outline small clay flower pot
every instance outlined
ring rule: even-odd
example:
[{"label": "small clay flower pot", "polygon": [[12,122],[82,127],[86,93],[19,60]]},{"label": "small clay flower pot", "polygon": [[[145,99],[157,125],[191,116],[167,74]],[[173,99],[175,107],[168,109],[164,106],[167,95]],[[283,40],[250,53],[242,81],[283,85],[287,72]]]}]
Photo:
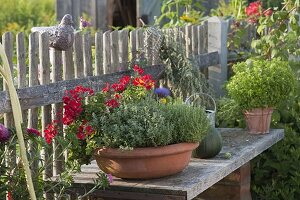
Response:
[{"label": "small clay flower pot", "polygon": [[134,179],[147,179],[158,178],[175,174],[182,171],[188,164],[191,158],[192,150],[196,148],[200,144],[196,143],[180,143],[165,146],[157,147],[140,148],[136,148],[132,150],[124,150],[109,148],[97,148],[94,153],[94,158],[95,158],[100,169],[106,173],[110,173],[114,176],[121,178]]},{"label": "small clay flower pot", "polygon": [[244,112],[245,119],[247,124],[247,127],[249,131],[249,133],[254,134],[264,134],[269,133],[269,130],[271,121],[271,117],[273,112],[273,108],[256,108]]}]

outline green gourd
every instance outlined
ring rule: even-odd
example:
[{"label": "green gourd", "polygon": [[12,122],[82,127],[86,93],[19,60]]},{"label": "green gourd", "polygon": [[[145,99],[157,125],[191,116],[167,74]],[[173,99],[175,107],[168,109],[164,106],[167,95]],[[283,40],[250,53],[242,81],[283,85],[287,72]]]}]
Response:
[{"label": "green gourd", "polygon": [[193,151],[193,157],[198,158],[211,158],[215,156],[221,151],[222,147],[222,138],[220,133],[215,127],[211,126],[207,135],[200,143],[198,147]]}]

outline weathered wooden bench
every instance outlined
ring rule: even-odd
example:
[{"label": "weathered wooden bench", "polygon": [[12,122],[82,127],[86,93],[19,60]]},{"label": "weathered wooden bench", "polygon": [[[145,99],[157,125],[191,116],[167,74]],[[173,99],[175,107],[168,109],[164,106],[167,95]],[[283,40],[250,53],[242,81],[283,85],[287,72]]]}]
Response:
[{"label": "weathered wooden bench", "polygon": [[[251,199],[250,186],[250,160],[254,158],[261,153],[285,137],[282,129],[272,129],[269,134],[261,135],[249,135],[246,130],[238,129],[220,129],[223,137],[223,148],[219,155],[211,159],[192,159],[185,170],[175,175],[158,179],[146,180],[127,180],[115,178],[110,187],[104,190],[96,190],[90,195],[90,199],[105,199],[114,200],[118,199],[153,200],[171,200],[210,199],[226,199],[230,200],[241,199],[246,200]],[[68,191],[74,197],[91,189],[94,185],[93,180],[97,178],[96,173],[98,173],[99,169],[95,162],[89,165],[82,166],[82,172],[74,175],[74,182],[72,186]]]}]

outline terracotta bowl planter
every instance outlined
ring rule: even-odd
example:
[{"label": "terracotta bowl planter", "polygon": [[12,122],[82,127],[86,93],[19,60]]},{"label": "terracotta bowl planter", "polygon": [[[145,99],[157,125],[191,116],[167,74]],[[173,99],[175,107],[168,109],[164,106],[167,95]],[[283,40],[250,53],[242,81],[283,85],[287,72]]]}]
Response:
[{"label": "terracotta bowl planter", "polygon": [[273,108],[257,108],[247,111],[245,111],[244,114],[248,129],[251,134],[262,134],[269,133],[270,124],[271,122],[271,118],[273,110]]},{"label": "terracotta bowl planter", "polygon": [[100,169],[106,173],[110,173],[114,176],[121,178],[136,179],[149,179],[162,177],[170,175],[175,174],[182,171],[188,164],[191,158],[192,150],[196,148],[200,144],[196,143],[181,143],[159,147],[140,148],[136,148],[132,150],[124,150],[108,148],[99,148],[94,151],[94,156]]}]

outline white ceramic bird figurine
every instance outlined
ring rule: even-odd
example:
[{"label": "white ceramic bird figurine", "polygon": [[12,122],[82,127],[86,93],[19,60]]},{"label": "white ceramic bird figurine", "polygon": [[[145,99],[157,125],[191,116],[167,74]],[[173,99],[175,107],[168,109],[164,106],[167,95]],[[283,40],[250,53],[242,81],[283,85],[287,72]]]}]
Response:
[{"label": "white ceramic bird figurine", "polygon": [[46,27],[34,27],[30,30],[33,32],[38,32],[42,33],[47,32],[49,35],[49,46],[54,48],[58,50],[66,50],[72,46],[74,41],[74,32],[72,16],[70,14],[66,14],[58,25],[54,26]]}]

